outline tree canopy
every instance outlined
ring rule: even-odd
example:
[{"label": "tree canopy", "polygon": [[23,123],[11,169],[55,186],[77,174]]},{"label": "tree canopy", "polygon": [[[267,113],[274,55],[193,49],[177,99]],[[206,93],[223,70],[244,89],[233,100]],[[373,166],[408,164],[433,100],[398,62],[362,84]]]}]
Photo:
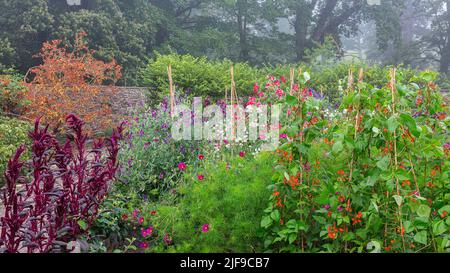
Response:
[{"label": "tree canopy", "polygon": [[229,59],[233,61],[245,61],[255,65],[308,61],[310,52],[327,41],[332,41],[337,54],[342,54],[348,46],[344,42],[350,38],[350,47],[356,47],[358,40],[367,40],[363,45],[367,57],[383,63],[396,64],[402,63],[421,67],[432,66],[444,73],[448,73],[450,64],[450,13],[447,9],[449,0],[402,0],[396,1],[380,0],[380,5],[373,5],[373,1],[361,0],[149,0],[87,0],[73,1],[47,0],[0,0],[0,68],[13,67],[24,73],[41,62],[38,58],[33,58],[46,40],[61,39],[64,45],[73,47],[75,34],[81,31],[86,32],[89,45],[95,50],[96,57],[108,61],[114,59],[125,68],[121,84],[131,85],[136,84],[138,71],[144,66],[146,59],[157,53],[187,53],[197,56],[205,55],[212,59]]}]

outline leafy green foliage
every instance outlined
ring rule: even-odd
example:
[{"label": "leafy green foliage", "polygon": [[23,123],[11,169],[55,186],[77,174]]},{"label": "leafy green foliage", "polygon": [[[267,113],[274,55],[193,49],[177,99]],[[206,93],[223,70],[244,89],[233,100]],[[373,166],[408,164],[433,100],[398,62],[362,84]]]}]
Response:
[{"label": "leafy green foliage", "polygon": [[[141,72],[142,84],[151,88],[153,94],[160,97],[168,94],[169,86],[167,71],[168,64],[172,65],[173,81],[179,91],[183,91],[194,96],[208,96],[216,98],[224,98],[226,89],[230,92],[230,69],[233,64],[230,60],[218,61],[208,61],[206,57],[198,58],[188,55],[179,55],[175,54],[165,55],[157,54],[155,58],[150,60],[146,68]],[[252,67],[244,63],[234,64],[236,88],[238,95],[250,94],[253,90],[253,84],[264,78],[258,69]]]},{"label": "leafy green foliage", "polygon": [[28,140],[27,135],[31,128],[30,124],[26,122],[17,119],[4,117],[0,117],[0,186],[4,184],[4,178],[3,174],[6,168],[8,161],[18,148],[21,144],[25,144]]},{"label": "leafy green foliage", "polygon": [[19,115],[23,114],[24,108],[28,103],[25,98],[26,88],[20,75],[16,74],[11,75],[0,75],[0,114],[13,115]]},{"label": "leafy green foliage", "polygon": [[170,116],[170,110],[166,99],[154,110],[150,110],[140,114],[134,118],[130,118],[127,123],[127,138],[123,143],[119,156],[119,160],[123,163],[117,178],[121,181],[117,186],[118,190],[128,194],[136,194],[147,197],[151,199],[156,199],[163,193],[175,188],[178,183],[182,180],[183,170],[179,170],[179,164],[183,163],[188,166],[191,161],[195,159],[201,148],[202,143],[196,142],[187,142],[175,141],[171,136],[171,130],[172,120]]},{"label": "leafy green foliage", "polygon": [[[315,104],[313,98],[300,99],[294,110],[294,118],[287,120],[284,130],[294,127],[301,128],[299,134],[290,134],[279,150],[279,162],[275,168],[278,172],[274,176],[273,194],[260,225],[266,229],[265,244],[267,251],[284,252],[446,252],[450,250],[448,230],[449,180],[448,107],[433,81],[437,79],[437,74],[429,71],[415,74],[409,77],[407,72],[391,70],[388,83],[375,86],[360,79],[354,81],[345,89],[339,111],[331,120],[321,120],[327,113],[319,108],[311,107]],[[310,120],[312,116],[317,118],[313,124]]]},{"label": "leafy green foliage", "polygon": [[[243,157],[226,157],[222,160],[209,160],[194,172],[189,173],[186,182],[176,191],[181,195],[179,204],[172,206],[158,206],[158,216],[154,222],[156,229],[165,229],[173,238],[174,248],[167,251],[188,252],[261,252],[262,246],[258,234],[259,225],[266,199],[271,195],[267,187],[270,182],[272,171],[272,154],[261,154],[254,159],[249,156]],[[197,177],[201,174],[205,177],[202,181]]]}]

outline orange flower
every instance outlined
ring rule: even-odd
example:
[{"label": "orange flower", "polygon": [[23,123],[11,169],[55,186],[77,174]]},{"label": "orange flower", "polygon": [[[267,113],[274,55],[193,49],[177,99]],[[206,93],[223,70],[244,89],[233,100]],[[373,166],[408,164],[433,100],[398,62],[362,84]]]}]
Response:
[{"label": "orange flower", "polygon": [[436,176],[436,170],[432,169],[434,170],[432,170],[430,175],[433,177]]},{"label": "orange flower", "polygon": [[338,170],[337,174],[342,176],[346,174],[345,173],[344,170]]},{"label": "orange flower", "polygon": [[406,180],[402,182],[402,187],[409,186],[411,185],[411,182],[408,180]]},{"label": "orange flower", "polygon": [[335,225],[333,226],[329,226],[328,229],[328,237],[331,239],[336,239],[337,233],[338,231]]}]

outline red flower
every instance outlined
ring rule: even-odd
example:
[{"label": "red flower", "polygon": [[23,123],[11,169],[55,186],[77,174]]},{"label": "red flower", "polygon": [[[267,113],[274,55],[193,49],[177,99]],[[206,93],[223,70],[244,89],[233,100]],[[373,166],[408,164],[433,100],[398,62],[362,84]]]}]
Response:
[{"label": "red flower", "polygon": [[243,151],[242,150],[239,154],[239,156],[243,158],[244,156],[245,158],[246,153]]},{"label": "red flower", "polygon": [[282,77],[280,78],[283,83],[286,83],[286,78],[284,76],[280,76]]},{"label": "red flower", "polygon": [[259,89],[259,85],[256,83],[255,82],[253,89],[253,90],[255,94],[258,93]]},{"label": "red flower", "polygon": [[128,219],[128,215],[127,214],[123,214],[122,216],[122,220],[127,220]]},{"label": "red flower", "polygon": [[153,216],[157,214],[157,211],[153,210],[153,212],[152,210],[150,214]]},{"label": "red flower", "polygon": [[204,180],[204,175],[201,174],[197,176],[198,180],[200,181]]},{"label": "red flower", "polygon": [[199,160],[203,160],[204,159],[204,155],[200,154],[198,157]]},{"label": "red flower", "polygon": [[179,170],[184,171],[186,168],[187,167],[185,163],[183,162],[179,163],[178,166]]},{"label": "red flower", "polygon": [[205,224],[203,225],[202,226],[202,232],[204,233],[209,232],[209,227],[210,229],[209,224]]},{"label": "red flower", "polygon": [[337,174],[342,176],[346,174],[345,173],[344,170],[338,170]]}]

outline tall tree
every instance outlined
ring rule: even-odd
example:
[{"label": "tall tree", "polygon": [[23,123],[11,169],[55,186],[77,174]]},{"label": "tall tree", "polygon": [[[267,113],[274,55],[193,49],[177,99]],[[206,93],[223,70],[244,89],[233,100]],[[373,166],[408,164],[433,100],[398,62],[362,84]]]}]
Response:
[{"label": "tall tree", "polygon": [[433,30],[434,30],[431,42],[431,46],[435,47],[437,49],[437,53],[440,55],[439,64],[439,71],[444,74],[449,74],[450,62],[450,0],[444,1],[439,1],[438,9],[436,13],[435,19],[433,21]]},{"label": "tall tree", "polygon": [[297,61],[303,61],[305,57],[305,50],[313,47],[315,43],[324,43],[326,36],[332,36],[337,43],[340,43],[340,39],[341,35],[350,35],[356,32],[358,24],[361,18],[361,13],[365,5],[366,1],[362,0],[282,0],[280,4],[285,17],[289,18],[294,30],[295,48]]}]

